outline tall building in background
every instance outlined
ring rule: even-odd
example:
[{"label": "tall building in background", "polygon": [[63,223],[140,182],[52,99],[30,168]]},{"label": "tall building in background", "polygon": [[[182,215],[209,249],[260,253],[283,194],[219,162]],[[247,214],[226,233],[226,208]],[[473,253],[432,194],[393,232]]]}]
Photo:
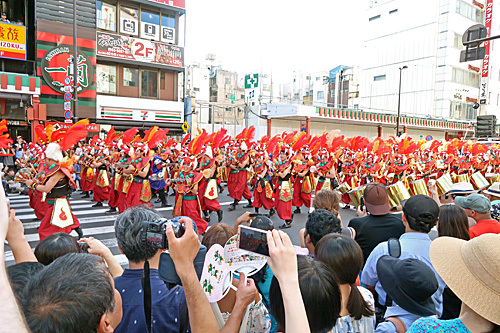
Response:
[{"label": "tall building in background", "polygon": [[[31,133],[29,125],[29,120],[33,119],[35,109],[37,119],[39,118],[40,94],[40,79],[36,75],[36,55],[35,0],[5,0],[0,2],[0,11],[7,15],[6,21],[0,21],[0,119],[7,119],[10,135],[14,138],[19,135],[23,136],[26,140],[31,140]],[[45,119],[45,113],[43,107],[41,118]]]},{"label": "tall building in background", "polygon": [[[107,131],[112,125],[118,130],[124,130],[135,126],[144,129],[155,125],[164,128],[169,128],[172,134],[182,134],[181,127],[184,121],[184,56],[185,0],[151,0],[123,1],[77,0],[78,87],[78,118],[89,118],[92,124],[90,128],[91,132]],[[47,121],[61,123],[64,119],[64,89],[66,77],[73,81],[73,0],[38,0],[36,4],[37,48],[38,74],[42,79],[41,103],[46,105]]]},{"label": "tall building in background", "polygon": [[[429,0],[415,1],[395,0],[391,1],[372,0],[365,16],[366,32],[365,46],[367,56],[366,61],[362,66],[362,77],[360,87],[360,108],[366,111],[397,114],[399,95],[401,100],[400,109],[402,115],[412,116],[440,120],[444,119],[466,121],[474,121],[478,111],[472,107],[478,101],[481,66],[481,61],[459,63],[460,51],[464,49],[462,42],[462,35],[466,29],[475,24],[485,24],[485,0]],[[401,76],[401,94],[399,92]]]}]

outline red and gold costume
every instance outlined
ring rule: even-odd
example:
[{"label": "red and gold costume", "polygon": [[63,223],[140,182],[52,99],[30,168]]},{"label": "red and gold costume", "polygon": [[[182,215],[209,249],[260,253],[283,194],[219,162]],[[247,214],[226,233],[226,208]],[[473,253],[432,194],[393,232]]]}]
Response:
[{"label": "red and gold costume", "polygon": [[293,164],[288,153],[282,147],[280,154],[280,158],[274,162],[275,168],[274,172],[276,177],[275,184],[275,208],[279,217],[285,221],[284,225],[280,226],[280,228],[285,228],[290,227],[292,219],[292,211],[293,189],[291,179],[291,171],[293,167]]},{"label": "red and gold costume", "polygon": [[258,213],[259,209],[262,207],[267,210],[270,210],[270,215],[274,215],[274,208],[275,204],[274,199],[274,192],[272,184],[268,178],[269,172],[269,168],[266,162],[266,153],[262,151],[257,153],[257,160],[254,166],[254,173],[256,181],[254,189],[254,199],[252,205],[255,209],[255,212]]},{"label": "red and gold costume", "polygon": [[191,218],[195,222],[199,235],[203,234],[206,230],[208,226],[208,222],[201,217],[201,205],[198,197],[199,185],[203,178],[203,174],[198,172],[192,171],[195,163],[195,157],[185,157],[183,160],[183,170],[176,173],[175,177],[177,182],[175,183],[176,193],[175,203],[173,215],[174,217],[181,216],[186,216]]}]

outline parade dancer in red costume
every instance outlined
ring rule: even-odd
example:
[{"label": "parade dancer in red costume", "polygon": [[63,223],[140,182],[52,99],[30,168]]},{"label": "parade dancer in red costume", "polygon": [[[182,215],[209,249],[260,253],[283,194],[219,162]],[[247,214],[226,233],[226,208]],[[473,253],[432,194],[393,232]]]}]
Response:
[{"label": "parade dancer in red costume", "polygon": [[[358,178],[358,173],[357,171],[359,167],[359,162],[355,160],[354,156],[356,156],[354,152],[348,149],[344,150],[344,156],[345,160],[343,161],[341,173],[340,175],[342,180],[342,184],[348,184],[348,190],[354,189],[359,186]],[[347,205],[343,208],[348,208],[351,200],[349,195],[350,194],[346,193],[342,195],[342,201]]]},{"label": "parade dancer in red costume", "polygon": [[78,162],[82,165],[81,174],[80,186],[84,196],[81,198],[90,198],[90,193],[93,189],[94,176],[94,169],[90,166],[91,162],[91,154],[90,156],[91,146],[84,146],[83,149],[84,154],[82,159]]},{"label": "parade dancer in red costume", "polygon": [[[195,171],[197,164],[196,157],[201,153],[203,145],[207,144],[208,136],[204,130],[202,133],[192,140],[187,147],[187,151],[185,151],[184,155],[181,159],[182,163],[181,170],[175,174],[176,196],[173,215],[174,217],[181,216],[186,216],[191,218],[196,224],[198,233],[201,235],[205,232],[208,226],[208,222],[201,217],[201,205],[198,197],[199,185],[203,178],[203,174]],[[173,183],[171,180],[169,183]]]},{"label": "parade dancer in red costume", "polygon": [[201,158],[199,165],[199,170],[203,176],[199,184],[198,192],[198,196],[205,221],[210,222],[210,212],[216,212],[218,217],[218,222],[221,222],[223,218],[223,212],[217,199],[218,197],[218,188],[217,177],[218,163],[213,156],[213,152],[211,146],[204,146],[204,153]]},{"label": "parade dancer in red costume", "polygon": [[129,167],[123,171],[125,175],[132,175],[133,179],[130,185],[127,196],[125,209],[145,204],[151,207],[150,201],[152,196],[151,187],[148,179],[149,175],[151,159],[147,154],[148,146],[142,142],[135,142],[134,145],[135,159],[132,159]]},{"label": "parade dancer in red costume", "polygon": [[319,162],[316,165],[316,170],[318,174],[318,182],[316,186],[315,194],[322,190],[333,190],[335,183],[336,168],[333,160],[330,155],[330,153],[325,147],[318,152],[318,158]]},{"label": "parade dancer in red costume", "polygon": [[262,207],[267,210],[269,210],[269,217],[273,216],[275,213],[274,206],[275,208],[275,203],[273,197],[273,193],[274,191],[271,183],[268,178],[269,176],[269,168],[268,164],[267,155],[265,151],[259,151],[256,155],[256,161],[254,167],[254,173],[256,178],[256,182],[254,190],[254,198],[252,206],[254,207],[255,213],[259,213],[259,209]]},{"label": "parade dancer in red costume", "polygon": [[232,165],[230,163],[230,175],[228,181],[228,189],[230,196],[235,200],[230,206],[228,210],[230,211],[234,211],[242,197],[248,200],[248,204],[242,208],[252,208],[252,194],[249,189],[247,184],[248,178],[248,169],[250,162],[250,158],[246,142],[242,142],[239,148],[235,158]]},{"label": "parade dancer in red costume", "polygon": [[[296,215],[301,213],[300,207],[303,205],[310,209],[312,193],[315,187],[314,185],[315,180],[311,172],[312,162],[310,159],[310,153],[308,147],[306,146],[298,153],[297,158],[293,161],[295,165],[292,170],[293,175],[294,173],[293,198],[292,205],[297,208],[293,211]],[[298,151],[305,141],[308,141],[308,136],[304,135],[293,145],[294,151]]]},{"label": "parade dancer in red costume", "polygon": [[284,220],[284,224],[278,227],[282,229],[290,228],[292,223],[292,206],[293,192],[290,179],[291,177],[291,171],[293,167],[293,164],[290,158],[290,148],[285,144],[281,147],[278,160],[275,163],[275,175],[277,178],[275,193],[276,212],[280,218]]},{"label": "parade dancer in red costume", "polygon": [[66,131],[62,130],[54,131],[53,128],[44,129],[42,125],[38,125],[35,129],[37,140],[43,143],[54,141],[59,143],[52,142],[48,144],[45,153],[45,175],[41,180],[33,179],[29,179],[25,181],[26,185],[36,191],[46,193],[47,210],[41,222],[38,232],[41,240],[57,232],[63,232],[70,233],[73,229],[78,233],[79,237],[83,237],[83,233],[80,227],[80,223],[71,211],[67,197],[71,192],[71,187],[76,188],[71,174],[74,158],[63,160],[63,152],[69,149],[81,139],[85,137],[88,133],[87,127],[89,122],[86,119],[78,122]]},{"label": "parade dancer in red costume", "polygon": [[97,158],[91,163],[91,167],[96,170],[96,175],[95,179],[93,197],[93,201],[96,201],[96,204],[92,205],[92,207],[103,207],[103,202],[109,200],[110,196],[110,191],[109,162],[107,154],[107,150],[102,147],[98,147],[96,150],[97,154]]}]

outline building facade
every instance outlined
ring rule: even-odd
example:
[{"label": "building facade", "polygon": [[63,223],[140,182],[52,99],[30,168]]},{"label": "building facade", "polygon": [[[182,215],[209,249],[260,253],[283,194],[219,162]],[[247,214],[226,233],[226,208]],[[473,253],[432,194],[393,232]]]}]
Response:
[{"label": "building facade", "polygon": [[[31,136],[29,120],[33,118],[35,108],[37,117],[39,117],[39,111],[41,87],[41,82],[36,73],[36,57],[35,0],[9,0],[0,2],[0,11],[8,15],[5,21],[0,20],[0,119],[7,119],[10,135],[14,138],[19,135],[28,140]],[[42,110],[42,119],[45,115],[44,110]]]},{"label": "building facade", "polygon": [[[485,16],[483,0],[424,0],[417,2],[398,0],[372,0],[365,16],[366,32],[365,48],[369,55],[362,67],[360,90],[360,108],[366,111],[374,112],[397,113],[399,96],[401,114],[437,120],[450,119],[462,121],[474,121],[477,115],[477,110],[473,108],[474,103],[478,103],[481,61],[459,63],[460,53],[464,48],[462,44],[462,34],[473,24],[484,24]],[[401,80],[401,93],[398,92]]]},{"label": "building facade", "polygon": [[88,128],[93,132],[107,131],[113,126],[118,130],[124,130],[136,126],[143,130],[153,126],[168,128],[173,135],[182,133],[181,127],[184,121],[184,58],[185,0],[142,0],[130,1],[108,0],[104,1],[96,0],[77,1],[77,66],[78,70],[77,97],[78,103],[75,109],[75,91],[65,88],[67,81],[73,86],[73,0],[52,1],[40,0],[36,2],[36,47],[37,73],[41,80],[41,91],[40,102],[46,110],[48,122],[58,123],[61,127],[66,117],[67,101],[64,94],[69,91],[72,95],[71,103],[72,121],[88,117],[93,125]]}]

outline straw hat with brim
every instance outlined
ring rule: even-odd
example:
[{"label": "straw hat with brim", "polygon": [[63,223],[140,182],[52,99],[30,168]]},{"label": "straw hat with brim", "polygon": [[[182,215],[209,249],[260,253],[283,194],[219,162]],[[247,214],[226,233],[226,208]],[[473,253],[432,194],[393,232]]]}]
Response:
[{"label": "straw hat with brim", "polygon": [[450,237],[440,237],[433,241],[430,248],[430,257],[434,268],[448,286],[457,296],[461,301],[482,317],[500,326],[500,234],[484,234],[469,241]]},{"label": "straw hat with brim", "polygon": [[460,182],[452,184],[451,190],[448,192],[451,194],[467,194],[476,193],[476,192],[471,184],[467,182]]},{"label": "straw hat with brim", "polygon": [[407,259],[400,259],[387,255],[381,257],[377,262],[376,268],[378,277],[383,288],[396,304],[410,313],[422,316],[429,316],[437,314],[435,306],[431,296],[438,290],[439,285],[434,271],[426,264],[420,260],[411,258]]},{"label": "straw hat with brim", "polygon": [[483,190],[484,195],[485,194],[488,194],[493,196],[500,197],[500,182],[494,182],[487,190]]}]

